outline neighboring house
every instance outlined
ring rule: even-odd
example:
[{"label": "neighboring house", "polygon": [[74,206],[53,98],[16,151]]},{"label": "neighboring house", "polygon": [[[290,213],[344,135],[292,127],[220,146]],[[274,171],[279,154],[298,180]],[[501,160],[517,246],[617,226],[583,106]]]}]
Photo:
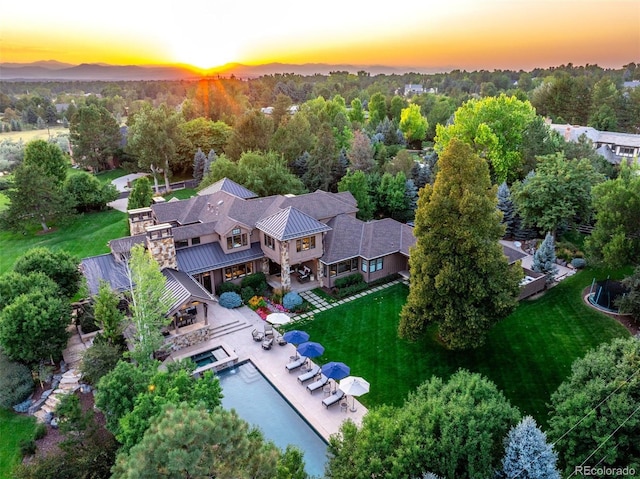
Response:
[{"label": "neighboring house", "polygon": [[421,94],[425,92],[424,88],[422,85],[416,84],[406,84],[404,87],[404,96],[409,96]]},{"label": "neighboring house", "polygon": [[594,149],[606,159],[609,163],[616,164],[620,164],[623,160],[628,161],[640,155],[640,135],[635,134],[601,131],[595,129],[591,127],[585,127],[566,124],[557,124],[549,123],[550,128],[563,136],[566,141],[577,142],[583,134],[592,142]]},{"label": "neighboring house", "polygon": [[130,236],[110,241],[110,254],[83,259],[82,265],[92,294],[96,292],[100,277],[109,280],[115,289],[121,289],[123,282],[118,272],[135,244],[145,244],[162,268],[184,273],[209,293],[215,293],[217,285],[229,281],[238,282],[247,275],[261,271],[266,274],[270,282],[286,289],[295,289],[312,280],[316,286],[331,287],[338,278],[361,271],[367,282],[408,269],[409,248],[415,241],[410,226],[391,219],[364,222],[356,218],[357,204],[350,192],[328,193],[320,190],[302,195],[279,195],[261,198],[235,182],[225,178],[201,191],[198,196],[186,200],[165,202],[129,211]]}]

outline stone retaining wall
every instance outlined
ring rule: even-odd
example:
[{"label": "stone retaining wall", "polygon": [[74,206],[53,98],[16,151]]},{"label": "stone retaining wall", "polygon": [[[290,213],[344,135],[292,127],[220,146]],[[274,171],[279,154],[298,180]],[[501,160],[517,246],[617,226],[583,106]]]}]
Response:
[{"label": "stone retaining wall", "polygon": [[172,336],[166,339],[165,344],[169,346],[168,351],[173,352],[178,351],[185,348],[196,345],[209,340],[213,338],[214,332],[212,328],[205,327],[176,336]]}]

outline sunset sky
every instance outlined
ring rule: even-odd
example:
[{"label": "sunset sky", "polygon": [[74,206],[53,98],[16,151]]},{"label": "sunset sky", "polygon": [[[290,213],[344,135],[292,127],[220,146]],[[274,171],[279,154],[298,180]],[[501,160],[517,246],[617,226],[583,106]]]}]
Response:
[{"label": "sunset sky", "polygon": [[529,69],[572,63],[576,65],[596,64],[616,69],[631,61],[640,62],[640,1],[578,0],[444,0],[440,1],[418,0],[393,1],[329,0],[316,1],[266,0],[225,1],[211,0],[152,1],[118,0],[97,3],[76,0],[46,1],[41,0],[19,1],[4,1],[0,17],[0,62],[24,63],[42,60],[56,60],[69,63],[152,64],[182,63],[208,69],[229,62],[256,64],[272,62],[295,63],[318,63],[397,66],[433,71],[447,71],[453,69]]}]

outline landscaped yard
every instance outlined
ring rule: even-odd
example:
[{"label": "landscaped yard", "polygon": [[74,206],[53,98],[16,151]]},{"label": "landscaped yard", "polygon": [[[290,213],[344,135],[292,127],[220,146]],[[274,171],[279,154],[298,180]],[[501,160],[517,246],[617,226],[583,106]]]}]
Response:
[{"label": "landscaped yard", "polygon": [[56,226],[57,229],[50,233],[40,234],[38,229],[30,229],[26,235],[7,231],[0,231],[0,273],[11,269],[17,258],[29,249],[38,246],[48,247],[53,250],[65,250],[81,259],[85,257],[109,252],[107,241],[128,235],[128,224],[126,218],[126,214],[115,210],[110,210],[102,212],[80,215],[69,221],[66,225]]},{"label": "landscaped yard", "polygon": [[326,348],[321,362],[342,361],[351,366],[351,374],[364,377],[371,383],[371,391],[359,399],[368,407],[385,404],[400,406],[409,392],[434,375],[447,378],[461,367],[483,374],[494,381],[512,403],[520,408],[523,414],[532,414],[543,426],[547,419],[547,403],[551,394],[570,372],[572,362],[594,347],[615,337],[624,337],[630,334],[619,323],[585,305],[580,297],[583,289],[589,286],[594,276],[600,279],[608,275],[622,277],[622,271],[612,272],[587,270],[565,280],[538,300],[522,302],[515,312],[492,330],[484,347],[472,351],[454,352],[444,349],[437,341],[435,328],[431,328],[429,338],[413,344],[397,338],[398,316],[408,292],[408,287],[400,284],[317,314],[312,322],[290,324],[289,329],[303,329],[310,334],[311,340],[319,342]]},{"label": "landscaped yard", "polygon": [[0,479],[8,479],[12,477],[11,472],[13,468],[21,460],[19,444],[22,439],[29,439],[33,437],[35,429],[35,418],[22,416],[13,413],[12,411],[0,408]]}]

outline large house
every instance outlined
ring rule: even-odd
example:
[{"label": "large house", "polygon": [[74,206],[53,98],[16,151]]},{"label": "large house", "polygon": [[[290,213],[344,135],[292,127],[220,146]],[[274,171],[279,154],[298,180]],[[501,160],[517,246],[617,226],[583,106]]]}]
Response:
[{"label": "large house", "polygon": [[577,142],[583,135],[591,141],[595,150],[605,158],[609,163],[618,165],[623,161],[629,161],[640,156],[640,135],[635,134],[603,131],[596,130],[595,128],[579,126],[567,124],[557,124],[549,123],[550,128],[563,136],[566,141]]},{"label": "large house", "polygon": [[[133,244],[144,244],[165,273],[181,284],[184,291],[213,294],[221,283],[231,281],[237,282],[247,275],[260,271],[266,274],[271,284],[276,284],[286,290],[302,288],[307,283],[331,288],[338,278],[358,272],[369,282],[389,275],[408,271],[409,249],[415,242],[411,226],[389,219],[364,222],[356,218],[357,204],[350,192],[332,193],[321,191],[300,195],[278,195],[260,198],[246,188],[225,178],[199,192],[198,196],[189,199],[164,202],[129,211],[130,236],[110,241],[111,253],[83,259],[82,267],[92,294],[97,291],[100,279],[107,279],[116,290],[126,290],[127,283],[124,266]],[[200,287],[194,289],[193,281]]]}]

